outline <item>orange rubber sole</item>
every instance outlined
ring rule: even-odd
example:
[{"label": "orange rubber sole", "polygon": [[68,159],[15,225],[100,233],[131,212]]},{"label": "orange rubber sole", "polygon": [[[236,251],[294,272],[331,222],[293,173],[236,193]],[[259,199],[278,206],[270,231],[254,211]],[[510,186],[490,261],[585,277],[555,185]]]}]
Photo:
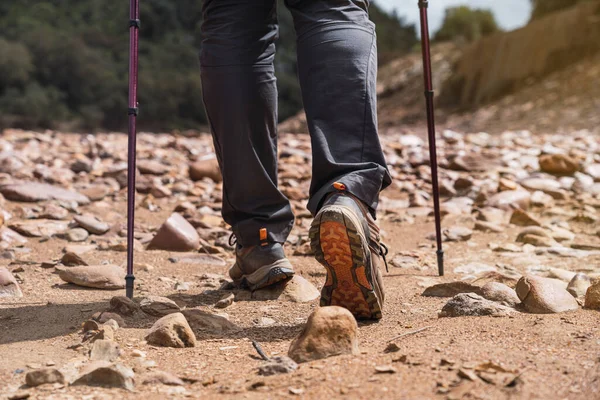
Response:
[{"label": "orange rubber sole", "polygon": [[340,210],[324,210],[314,221],[309,234],[311,241],[311,246],[316,258],[327,269],[327,278],[321,294],[321,306],[327,306],[334,305],[346,308],[358,319],[378,319],[382,318],[381,305],[373,289],[373,285],[368,278],[365,266],[370,261],[366,253],[370,251],[365,245],[352,221]]}]

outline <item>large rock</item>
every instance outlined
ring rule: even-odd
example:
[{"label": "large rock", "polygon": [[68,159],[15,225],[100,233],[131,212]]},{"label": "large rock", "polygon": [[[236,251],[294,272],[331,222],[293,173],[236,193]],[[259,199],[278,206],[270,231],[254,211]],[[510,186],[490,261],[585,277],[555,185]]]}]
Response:
[{"label": "large rock", "polygon": [[496,302],[511,307],[513,307],[520,303],[520,300],[516,293],[513,289],[506,285],[502,283],[496,282],[487,282],[481,289],[481,294],[485,299]]},{"label": "large rock", "polygon": [[74,386],[80,385],[119,388],[129,390],[134,390],[134,373],[131,369],[120,364],[115,364],[105,361],[98,361],[91,364],[83,370],[81,375],[71,384]]},{"label": "large rock", "polygon": [[64,233],[69,229],[69,225],[67,221],[45,220],[28,220],[24,221],[15,221],[8,226],[19,234],[29,237],[46,237]]},{"label": "large rock", "polygon": [[57,200],[69,202],[73,201],[80,205],[84,205],[90,203],[89,198],[79,193],[69,190],[47,184],[32,182],[21,182],[23,183],[18,183],[1,186],[0,191],[8,200],[26,202],[35,202],[53,200]]},{"label": "large rock", "polygon": [[595,280],[591,286],[587,289],[585,297],[585,308],[600,310],[600,280]]},{"label": "large rock", "polygon": [[35,387],[43,384],[64,383],[65,379],[64,375],[58,370],[54,368],[42,368],[44,369],[39,369],[28,372],[26,376],[26,385],[30,387]]},{"label": "large rock", "polygon": [[300,303],[303,302],[309,302],[319,298],[320,293],[315,286],[300,275],[295,275],[293,278],[287,281],[251,292],[247,291],[241,291],[237,293],[236,298],[237,301],[244,300],[259,300],[263,301],[274,300],[280,300]]},{"label": "large rock", "polygon": [[148,343],[152,345],[178,348],[191,347],[195,347],[196,343],[196,338],[186,319],[182,313],[174,313],[165,316],[156,321],[145,338]]},{"label": "large rock", "polygon": [[159,229],[154,237],[148,246],[148,249],[152,249],[172,251],[189,251],[198,249],[200,243],[200,239],[198,234],[194,227],[184,218],[179,213],[173,213]]},{"label": "large rock", "polygon": [[492,196],[487,200],[486,205],[490,207],[497,208],[505,210],[511,210],[514,205],[515,205],[522,209],[526,209],[529,207],[530,203],[531,194],[524,190],[514,190],[510,191],[505,191],[497,193]]},{"label": "large rock", "polygon": [[524,276],[519,281],[515,289],[517,294],[521,301],[521,304],[525,311],[532,313],[555,313],[569,311],[578,309],[579,305],[572,295],[567,291],[561,283],[551,279],[533,276]]},{"label": "large rock", "polygon": [[158,296],[148,296],[141,299],[139,305],[142,311],[150,315],[157,316],[163,316],[174,313],[180,312],[180,307],[173,301],[167,298]]},{"label": "large rock", "polygon": [[59,272],[59,276],[63,281],[85,287],[110,290],[121,289],[125,287],[125,272],[121,267],[114,265],[98,265],[94,266],[83,266],[64,268],[56,268]]},{"label": "large rock", "polygon": [[78,225],[87,231],[92,234],[101,235],[105,233],[110,229],[109,225],[93,216],[85,215],[78,215],[74,217],[74,219]]},{"label": "large rock", "polygon": [[567,155],[563,154],[550,154],[546,155],[540,155],[539,160],[540,169],[544,172],[556,175],[572,175],[579,170],[579,166],[577,162],[572,158]]},{"label": "large rock", "polygon": [[218,333],[241,330],[238,326],[231,322],[225,316],[210,313],[200,309],[193,308],[184,310],[182,312],[192,328],[196,331],[207,331],[215,333]]},{"label": "large rock", "polygon": [[438,317],[450,317],[473,316],[489,316],[500,317],[510,315],[513,311],[511,308],[486,299],[474,293],[463,293],[455,296],[446,303],[438,315]]},{"label": "large rock", "polygon": [[319,308],[310,315],[304,328],[300,335],[292,342],[288,352],[288,356],[298,363],[330,357],[343,354],[359,354],[357,334],[358,327],[355,318],[347,309],[335,306]]},{"label": "large rock", "polygon": [[222,182],[222,177],[221,172],[217,161],[214,157],[210,159],[200,160],[193,163],[189,165],[189,173],[190,179],[195,181],[200,180],[206,177],[211,179],[216,182]]},{"label": "large rock", "polygon": [[10,271],[6,268],[0,266],[0,298],[19,298],[23,296],[22,292],[17,281]]}]

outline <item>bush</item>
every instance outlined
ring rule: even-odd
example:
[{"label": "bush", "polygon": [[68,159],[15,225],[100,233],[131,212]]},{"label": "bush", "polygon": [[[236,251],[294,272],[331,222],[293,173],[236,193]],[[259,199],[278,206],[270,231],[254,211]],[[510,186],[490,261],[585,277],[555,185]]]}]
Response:
[{"label": "bush", "polygon": [[472,9],[466,6],[459,6],[461,7],[448,8],[445,13],[445,17],[441,28],[435,35],[434,39],[437,41],[462,40],[469,42],[475,41],[482,37],[499,31],[499,29],[492,12],[488,10]]}]

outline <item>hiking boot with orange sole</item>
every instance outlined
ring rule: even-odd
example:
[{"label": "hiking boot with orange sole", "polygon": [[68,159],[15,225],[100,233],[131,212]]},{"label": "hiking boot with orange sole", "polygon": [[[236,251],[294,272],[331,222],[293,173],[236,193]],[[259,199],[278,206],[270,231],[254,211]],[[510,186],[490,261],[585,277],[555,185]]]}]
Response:
[{"label": "hiking boot with orange sole", "polygon": [[309,232],[311,246],[316,258],[327,270],[327,278],[321,293],[320,306],[336,305],[346,308],[358,319],[381,319],[384,299],[384,291],[379,266],[381,260],[385,261],[387,250],[380,242],[379,229],[363,203],[346,192],[336,192],[327,199],[320,211],[316,215]]}]

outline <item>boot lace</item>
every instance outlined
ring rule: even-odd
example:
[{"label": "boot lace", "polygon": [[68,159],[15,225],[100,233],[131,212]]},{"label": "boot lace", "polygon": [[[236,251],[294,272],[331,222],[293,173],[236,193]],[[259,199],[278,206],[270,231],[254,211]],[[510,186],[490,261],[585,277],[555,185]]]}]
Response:
[{"label": "boot lace", "polygon": [[229,237],[228,242],[230,246],[234,247],[237,243],[237,238],[235,234],[235,233],[232,232]]},{"label": "boot lace", "polygon": [[389,251],[388,247],[383,243],[380,242],[379,245],[379,254],[382,258],[384,262],[387,274],[388,272],[389,274],[389,269],[386,257],[388,255]]}]

